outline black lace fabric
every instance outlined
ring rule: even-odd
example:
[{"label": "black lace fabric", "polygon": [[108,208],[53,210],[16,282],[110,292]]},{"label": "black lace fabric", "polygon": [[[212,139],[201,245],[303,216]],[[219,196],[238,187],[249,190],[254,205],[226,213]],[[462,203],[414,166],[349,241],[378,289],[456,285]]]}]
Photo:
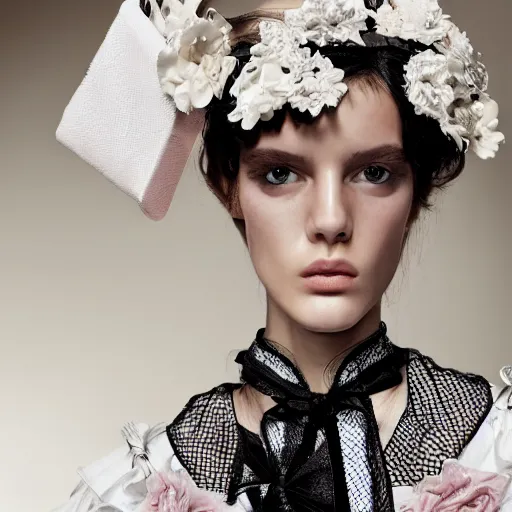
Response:
[{"label": "black lace fabric", "polygon": [[[407,350],[408,403],[391,439],[383,452],[390,481],[393,486],[413,485],[428,475],[439,475],[444,460],[458,457],[480,427],[492,406],[493,401],[489,383],[482,377],[439,367],[429,358],[414,350]],[[191,399],[182,412],[167,429],[168,437],[177,456],[199,487],[225,494],[232,505],[243,492],[247,494],[255,511],[259,511],[275,477],[268,462],[269,453],[262,439],[254,433],[249,432],[237,423],[232,396],[238,384],[226,384]],[[316,503],[314,510],[334,511],[334,482],[325,433],[319,430],[312,446],[307,447],[310,453],[294,477],[304,487],[306,480],[310,499]],[[364,490],[364,482],[359,481],[361,464],[357,441],[361,437],[354,435],[359,419],[357,412],[346,410],[342,413],[351,417],[340,418],[338,425],[339,438],[343,440],[347,484]],[[276,433],[272,435],[275,451],[285,460],[290,454],[288,445],[282,441],[293,437],[297,424],[284,422],[272,426]],[[374,510],[371,497],[365,502],[363,492],[358,507],[350,510]],[[362,370],[355,364],[346,367],[354,371],[354,377]],[[291,507],[271,510],[296,510]],[[343,425],[351,425],[346,431]],[[298,503],[302,496],[296,496]]]},{"label": "black lace fabric", "polygon": [[438,475],[445,460],[451,458],[458,458],[462,451],[475,435],[491,409],[493,402],[490,384],[481,376],[440,367],[431,359],[414,350],[409,350],[410,354],[407,374],[408,382],[408,405],[392,437],[385,450],[385,455],[393,486],[404,486],[417,484],[425,475]]},{"label": "black lace fabric", "polygon": [[228,494],[230,483],[233,479],[236,457],[240,447],[239,438],[239,432],[233,406],[232,395],[236,386],[227,384],[216,388],[208,393],[195,396],[189,402],[182,412],[167,429],[167,433],[175,454],[199,487],[218,492]]},{"label": "black lace fabric", "polygon": [[327,394],[313,393],[299,369],[268,340],[264,336],[264,329],[259,330],[253,345],[236,358],[242,367],[242,380],[264,394],[273,398],[277,405],[265,413],[261,425],[261,435],[267,457],[260,468],[251,468],[254,474],[252,481],[244,481],[243,486],[265,488],[261,510],[297,511],[324,510],[360,510],[387,511],[393,509],[391,483],[386,467],[370,396],[400,383],[402,379],[401,370],[406,361],[407,352],[393,345],[386,336],[386,325],[381,323],[378,330],[356,347],[342,362]]}]

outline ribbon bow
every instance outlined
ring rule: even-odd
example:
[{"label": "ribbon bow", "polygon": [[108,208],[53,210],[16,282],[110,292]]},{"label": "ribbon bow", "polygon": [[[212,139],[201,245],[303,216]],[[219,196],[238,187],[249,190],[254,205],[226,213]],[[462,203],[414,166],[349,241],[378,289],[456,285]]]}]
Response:
[{"label": "ribbon bow", "polygon": [[393,345],[386,336],[386,326],[382,321],[379,329],[355,348],[342,363],[327,394],[312,393],[301,372],[264,337],[264,329],[260,329],[252,346],[238,355],[237,361],[242,367],[241,377],[243,381],[274,400],[277,404],[263,415],[261,433],[264,447],[252,447],[246,458],[254,474],[238,491],[259,488],[260,501],[254,509],[280,511],[343,511],[388,512],[393,509],[392,491],[370,396],[399,384],[402,380],[401,370],[407,359],[407,351]]}]

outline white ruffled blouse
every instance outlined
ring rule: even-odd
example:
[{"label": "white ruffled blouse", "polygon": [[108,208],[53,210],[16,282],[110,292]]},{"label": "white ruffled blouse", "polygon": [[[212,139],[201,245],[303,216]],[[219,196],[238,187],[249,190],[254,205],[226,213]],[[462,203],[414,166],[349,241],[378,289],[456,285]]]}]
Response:
[{"label": "white ruffled blouse", "polygon": [[[139,508],[147,494],[146,479],[153,471],[177,471],[183,469],[173,452],[166,433],[166,423],[161,423],[151,428],[147,425],[129,423],[122,430],[123,436],[128,443],[106,456],[87,466],[78,469],[80,481],[67,502],[51,512],[139,512]],[[470,468],[495,473],[512,473],[512,367],[507,367],[501,372],[505,387],[493,386],[494,405],[476,435],[466,447],[459,458],[461,464]],[[401,505],[412,497],[412,487],[394,487],[395,511],[399,510]],[[512,486],[501,508],[501,512],[512,512]],[[241,496],[236,509],[247,512],[252,510],[248,500]]]}]

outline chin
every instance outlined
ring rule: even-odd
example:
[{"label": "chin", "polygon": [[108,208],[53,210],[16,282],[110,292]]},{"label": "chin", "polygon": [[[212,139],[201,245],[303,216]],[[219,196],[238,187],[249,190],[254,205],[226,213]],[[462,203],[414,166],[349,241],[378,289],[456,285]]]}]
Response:
[{"label": "chin", "polygon": [[366,315],[367,311],[362,304],[357,304],[353,297],[345,295],[315,295],[302,299],[299,304],[292,306],[293,311],[288,311],[288,315],[296,322],[304,328],[312,332],[325,333],[331,333],[344,331],[353,328]]}]

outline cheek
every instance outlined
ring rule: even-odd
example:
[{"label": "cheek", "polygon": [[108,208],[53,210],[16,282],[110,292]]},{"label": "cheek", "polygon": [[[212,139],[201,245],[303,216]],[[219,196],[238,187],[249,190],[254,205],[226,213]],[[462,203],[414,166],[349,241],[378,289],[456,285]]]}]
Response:
[{"label": "cheek", "polygon": [[240,187],[240,205],[244,216],[247,245],[252,262],[259,277],[264,281],[265,277],[275,272],[289,261],[300,240],[300,226],[301,222],[299,214],[290,202],[282,201],[264,194],[257,187],[249,185]]},{"label": "cheek", "polygon": [[388,279],[390,273],[394,273],[399,262],[403,248],[406,229],[411,210],[412,194],[408,188],[402,194],[390,196],[390,201],[382,204],[377,212],[374,209],[366,213],[365,218],[366,229],[363,229],[365,241],[362,245],[368,248],[368,255],[374,262],[375,270],[380,272],[384,270]]},{"label": "cheek", "polygon": [[276,216],[272,209],[265,207],[265,200],[261,198],[256,191],[251,191],[251,187],[242,188],[240,192],[240,203],[244,218],[247,245],[252,262],[258,275],[260,275],[261,268],[267,266],[266,262],[272,260],[272,254],[278,251],[278,247],[280,238],[279,235],[281,230],[280,223],[276,220]]}]

